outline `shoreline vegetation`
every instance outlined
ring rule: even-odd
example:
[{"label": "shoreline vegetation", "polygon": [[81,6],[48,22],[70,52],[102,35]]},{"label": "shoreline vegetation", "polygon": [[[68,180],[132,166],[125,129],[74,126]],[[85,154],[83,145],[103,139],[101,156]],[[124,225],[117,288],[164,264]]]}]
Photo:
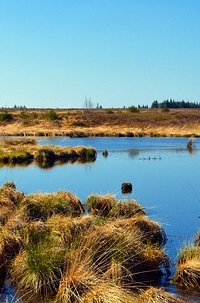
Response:
[{"label": "shoreline vegetation", "polygon": [[62,136],[77,137],[100,136],[139,136],[137,137],[147,136],[156,137],[154,136],[192,137],[200,137],[200,108],[190,109],[185,109],[145,108],[138,109],[134,107],[129,108],[121,108],[101,109],[93,108],[71,109],[29,109],[25,108],[7,109],[4,108],[0,109],[0,136]]},{"label": "shoreline vegetation", "polygon": [[17,190],[14,182],[7,182],[0,189],[0,265],[1,269],[0,274],[1,288],[8,282],[12,285],[18,298],[23,302],[74,303],[153,303],[182,303],[187,302],[175,295],[167,292],[159,287],[160,279],[169,278],[170,272],[170,261],[164,250],[164,246],[167,240],[166,235],[162,227],[158,222],[150,220],[144,208],[135,199],[118,200],[112,195],[108,194],[104,196],[91,193],[86,200],[81,202],[78,197],[69,192],[61,191],[54,193],[36,193],[27,195]]},{"label": "shoreline vegetation", "polygon": [[37,165],[43,168],[47,168],[51,167],[56,164],[61,164],[69,162],[72,163],[79,160],[79,163],[92,162],[96,161],[96,150],[92,147],[77,146],[72,148],[73,147],[45,146],[40,146],[34,138],[17,138],[1,137],[0,142],[0,165],[28,165],[33,162]]}]

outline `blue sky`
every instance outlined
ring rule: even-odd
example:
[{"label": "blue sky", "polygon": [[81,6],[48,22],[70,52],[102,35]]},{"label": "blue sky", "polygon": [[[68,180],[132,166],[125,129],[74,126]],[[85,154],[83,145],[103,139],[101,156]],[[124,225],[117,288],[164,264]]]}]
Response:
[{"label": "blue sky", "polygon": [[200,102],[200,0],[194,0],[32,0],[0,0],[0,107],[5,106],[47,107],[60,108],[83,107],[86,99],[90,99],[94,107],[98,104],[104,107],[119,107],[135,105],[151,105],[154,100],[161,102],[166,99],[184,100],[194,102]]}]

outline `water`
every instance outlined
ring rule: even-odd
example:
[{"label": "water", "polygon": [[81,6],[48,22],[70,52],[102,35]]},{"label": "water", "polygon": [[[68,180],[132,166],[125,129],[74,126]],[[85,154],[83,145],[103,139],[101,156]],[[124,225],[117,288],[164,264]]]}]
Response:
[{"label": "water", "polygon": [[[76,194],[83,202],[91,193],[100,194],[104,194],[111,193],[116,195],[119,199],[124,197],[121,193],[121,184],[124,182],[131,182],[133,186],[133,190],[131,197],[137,200],[147,211],[151,219],[160,222],[164,228],[168,238],[166,247],[166,251],[173,263],[179,250],[185,241],[193,241],[199,227],[200,203],[200,139],[194,140],[194,148],[192,153],[187,150],[187,138],[70,138],[65,138],[61,137],[51,138],[38,138],[39,143],[44,145],[54,144],[64,146],[73,146],[82,145],[95,147],[97,151],[97,160],[93,163],[80,164],[80,163],[57,165],[50,169],[42,169],[32,164],[27,167],[13,167],[15,168],[4,167],[0,168],[0,186],[9,181],[14,181],[18,190],[22,191],[26,194],[36,192],[54,192],[60,190],[66,190]],[[102,155],[102,151],[106,149],[108,153],[107,159]],[[171,285],[169,291],[175,291]]]}]

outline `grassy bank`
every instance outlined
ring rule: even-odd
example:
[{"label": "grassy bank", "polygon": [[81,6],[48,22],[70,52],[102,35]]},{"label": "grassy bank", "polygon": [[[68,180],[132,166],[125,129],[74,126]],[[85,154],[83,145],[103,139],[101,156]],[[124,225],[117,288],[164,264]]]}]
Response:
[{"label": "grassy bank", "polygon": [[128,109],[115,109],[110,109],[28,109],[9,109],[11,110],[0,109],[0,115],[4,118],[0,120],[0,135],[7,135],[52,136],[68,136],[72,137],[95,136],[188,136],[200,136],[200,109],[171,109],[168,111],[161,109],[143,109],[133,112]]},{"label": "grassy bank", "polygon": [[28,138],[21,138],[11,139],[2,137],[0,141],[0,164],[9,164],[13,165],[18,164],[22,164],[26,165],[34,161],[38,165],[41,167],[46,168],[50,167],[57,163],[62,163],[79,161],[83,163],[95,161],[96,157],[96,152],[94,148],[90,147],[85,147],[81,146],[73,147],[43,146],[37,145],[36,140]]},{"label": "grassy bank", "polygon": [[152,288],[151,284],[159,284],[160,278],[169,274],[169,260],[164,250],[164,245],[166,241],[166,236],[162,226],[158,223],[149,219],[144,210],[135,200],[118,201],[115,197],[110,195],[102,196],[92,194],[83,203],[71,193],[62,191],[57,193],[45,194],[38,193],[26,195],[16,189],[15,184],[11,182],[0,188],[0,237],[1,241],[0,252],[1,281],[2,287],[8,276],[19,297],[23,297],[22,302],[43,302],[62,303],[66,302],[73,303],[127,303],[160,302],[174,303],[183,302],[175,296],[165,292],[159,288]]}]

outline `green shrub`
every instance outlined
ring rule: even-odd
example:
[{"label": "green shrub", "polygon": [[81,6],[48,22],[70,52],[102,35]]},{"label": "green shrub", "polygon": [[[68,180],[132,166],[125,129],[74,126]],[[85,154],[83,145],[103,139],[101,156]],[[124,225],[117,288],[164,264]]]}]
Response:
[{"label": "green shrub", "polygon": [[52,109],[50,110],[46,113],[46,117],[47,119],[52,121],[53,120],[57,120],[58,118],[58,116],[56,112]]},{"label": "green shrub", "polygon": [[3,111],[5,112],[0,113],[0,121],[9,121],[13,119],[13,118],[12,114],[7,111]]},{"label": "green shrub", "polygon": [[131,113],[138,113],[139,111],[139,109],[138,108],[134,106],[131,106],[128,108]]},{"label": "green shrub", "polygon": [[93,148],[87,148],[86,151],[86,161],[88,162],[92,161],[93,162],[96,158],[97,154],[95,149]]},{"label": "green shrub", "polygon": [[106,109],[106,113],[109,114],[113,114],[115,112],[111,109]]},{"label": "green shrub", "polygon": [[19,115],[20,118],[22,119],[26,119],[30,118],[30,115],[24,110],[22,110]]}]

